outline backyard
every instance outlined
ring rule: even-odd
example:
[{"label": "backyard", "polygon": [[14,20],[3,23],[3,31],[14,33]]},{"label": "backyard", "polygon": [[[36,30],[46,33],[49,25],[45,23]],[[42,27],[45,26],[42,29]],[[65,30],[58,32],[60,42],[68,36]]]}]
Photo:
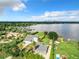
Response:
[{"label": "backyard", "polygon": [[[65,58],[72,59],[79,59],[79,49],[78,42],[74,41],[65,41],[63,42],[62,42],[57,45],[55,45],[54,50],[55,48],[54,53],[54,57],[56,59],[56,55],[59,54],[62,59],[63,55]],[[52,54],[53,56],[53,48],[52,46],[50,57],[50,59],[52,59],[53,58]]]},{"label": "backyard", "polygon": [[55,54],[58,53],[58,54],[67,56],[68,59],[79,59],[79,51],[77,42],[71,41],[67,42],[67,41],[64,42],[59,44],[57,47],[58,48],[55,52]]}]

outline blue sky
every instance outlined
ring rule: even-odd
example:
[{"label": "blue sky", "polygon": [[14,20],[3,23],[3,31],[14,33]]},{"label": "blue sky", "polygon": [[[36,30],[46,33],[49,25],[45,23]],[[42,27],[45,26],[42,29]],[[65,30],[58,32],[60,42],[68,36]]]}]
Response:
[{"label": "blue sky", "polygon": [[[79,0],[10,0],[10,3],[8,0],[8,4],[6,0],[0,0],[0,7],[3,7],[1,8],[0,9],[0,21],[79,21]],[[4,6],[1,5],[3,2]]]}]

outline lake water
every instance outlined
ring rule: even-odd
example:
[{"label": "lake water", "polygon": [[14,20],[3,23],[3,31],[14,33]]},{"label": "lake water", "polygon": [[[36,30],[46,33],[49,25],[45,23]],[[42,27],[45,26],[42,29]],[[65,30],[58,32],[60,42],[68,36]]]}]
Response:
[{"label": "lake water", "polygon": [[79,40],[79,24],[36,24],[38,25],[33,25],[28,28],[33,29],[35,29],[32,31],[49,31],[47,32],[53,31],[57,32],[60,36],[62,36],[66,39],[71,38],[69,39],[75,40]]}]

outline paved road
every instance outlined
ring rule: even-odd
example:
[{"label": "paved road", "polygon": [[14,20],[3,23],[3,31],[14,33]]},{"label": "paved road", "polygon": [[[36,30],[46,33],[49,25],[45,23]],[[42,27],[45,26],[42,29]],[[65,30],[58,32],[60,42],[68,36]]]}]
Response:
[{"label": "paved road", "polygon": [[[48,54],[47,52],[45,59],[50,59],[50,56],[52,45],[50,45],[48,50]],[[50,43],[52,43],[51,41]]]}]

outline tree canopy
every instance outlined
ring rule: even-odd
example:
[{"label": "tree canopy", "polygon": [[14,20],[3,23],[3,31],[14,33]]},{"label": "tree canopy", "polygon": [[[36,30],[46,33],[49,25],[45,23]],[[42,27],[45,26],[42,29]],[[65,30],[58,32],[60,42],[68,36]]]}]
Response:
[{"label": "tree canopy", "polygon": [[49,32],[48,34],[49,38],[55,40],[53,41],[57,40],[58,36],[59,35],[55,32]]}]

